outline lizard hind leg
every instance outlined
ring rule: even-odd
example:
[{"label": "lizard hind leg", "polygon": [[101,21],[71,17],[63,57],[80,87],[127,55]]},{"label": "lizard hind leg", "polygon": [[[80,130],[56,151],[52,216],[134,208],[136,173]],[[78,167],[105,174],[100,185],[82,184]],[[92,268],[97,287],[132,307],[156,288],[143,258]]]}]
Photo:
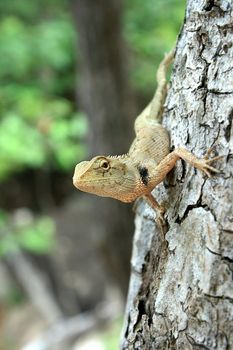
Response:
[{"label": "lizard hind leg", "polygon": [[164,218],[165,208],[159,204],[151,193],[149,193],[143,196],[143,197],[146,201],[158,215],[160,220],[163,222],[164,222]]},{"label": "lizard hind leg", "polygon": [[143,197],[152,208],[156,211],[158,211],[161,216],[163,216],[165,212],[165,210],[163,206],[159,205],[159,204],[151,193],[144,195]]}]

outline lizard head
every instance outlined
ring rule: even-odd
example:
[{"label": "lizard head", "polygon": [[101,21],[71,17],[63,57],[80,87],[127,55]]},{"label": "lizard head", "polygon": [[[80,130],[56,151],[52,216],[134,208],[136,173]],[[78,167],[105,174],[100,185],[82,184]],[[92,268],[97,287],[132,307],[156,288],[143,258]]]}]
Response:
[{"label": "lizard head", "polygon": [[76,165],[76,166],[73,178],[73,183],[75,187],[82,191],[105,197],[111,197],[126,202],[130,202],[136,199],[134,190],[136,181],[134,171],[127,163],[127,156],[111,157],[97,156],[89,161],[84,161]]}]

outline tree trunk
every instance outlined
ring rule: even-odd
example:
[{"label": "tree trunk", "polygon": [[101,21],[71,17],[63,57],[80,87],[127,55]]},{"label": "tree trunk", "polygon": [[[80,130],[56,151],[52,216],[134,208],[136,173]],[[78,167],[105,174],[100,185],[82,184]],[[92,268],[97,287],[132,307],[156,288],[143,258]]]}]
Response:
[{"label": "tree trunk", "polygon": [[229,0],[216,1],[188,0],[184,26],[179,37],[171,82],[171,86],[166,103],[164,122],[171,135],[171,142],[173,147],[183,146],[201,158],[209,147],[215,146],[214,153],[225,156],[214,165],[222,172],[208,180],[202,173],[179,161],[176,168],[169,177],[169,183],[166,187],[162,184],[155,189],[154,194],[158,201],[165,203],[168,228],[164,240],[160,238],[160,228],[155,224],[153,211],[142,202],[137,209],[130,287],[125,318],[125,324],[122,334],[122,349],[219,349],[233,349],[233,285],[232,281],[233,259],[233,242],[232,211],[233,195],[232,164],[232,131],[231,127],[233,112],[233,49],[232,45],[233,35],[233,2]]},{"label": "tree trunk", "polygon": [[[121,0],[73,0],[74,17],[78,33],[79,51],[79,67],[81,76],[79,80],[79,102],[90,119],[89,142],[90,156],[126,153],[133,138],[132,120],[130,118],[132,106],[127,78],[127,63],[121,31]],[[91,202],[95,204],[95,208],[89,211],[89,219],[96,222],[96,228],[100,249],[110,272],[110,276],[117,282],[126,297],[127,292],[129,275],[130,271],[129,266],[133,228],[133,223],[131,207],[110,199],[91,196]],[[89,195],[85,195],[86,200]]]}]

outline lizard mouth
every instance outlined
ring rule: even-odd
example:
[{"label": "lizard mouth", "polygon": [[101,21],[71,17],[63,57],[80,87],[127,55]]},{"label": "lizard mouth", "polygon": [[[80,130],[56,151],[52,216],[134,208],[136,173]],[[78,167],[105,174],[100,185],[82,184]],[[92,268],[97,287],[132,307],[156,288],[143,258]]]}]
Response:
[{"label": "lizard mouth", "polygon": [[79,188],[78,186],[82,180],[81,178],[82,176],[86,171],[88,169],[89,163],[88,161],[84,161],[76,165],[73,177],[73,183],[75,187]]}]

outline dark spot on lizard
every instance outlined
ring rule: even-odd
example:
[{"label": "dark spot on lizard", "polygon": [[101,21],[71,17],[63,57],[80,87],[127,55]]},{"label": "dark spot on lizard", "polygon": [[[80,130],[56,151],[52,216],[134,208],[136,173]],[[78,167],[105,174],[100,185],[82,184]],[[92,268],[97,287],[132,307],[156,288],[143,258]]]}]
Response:
[{"label": "dark spot on lizard", "polygon": [[145,186],[147,186],[148,185],[149,177],[148,169],[145,167],[138,166],[138,170],[142,181]]}]

